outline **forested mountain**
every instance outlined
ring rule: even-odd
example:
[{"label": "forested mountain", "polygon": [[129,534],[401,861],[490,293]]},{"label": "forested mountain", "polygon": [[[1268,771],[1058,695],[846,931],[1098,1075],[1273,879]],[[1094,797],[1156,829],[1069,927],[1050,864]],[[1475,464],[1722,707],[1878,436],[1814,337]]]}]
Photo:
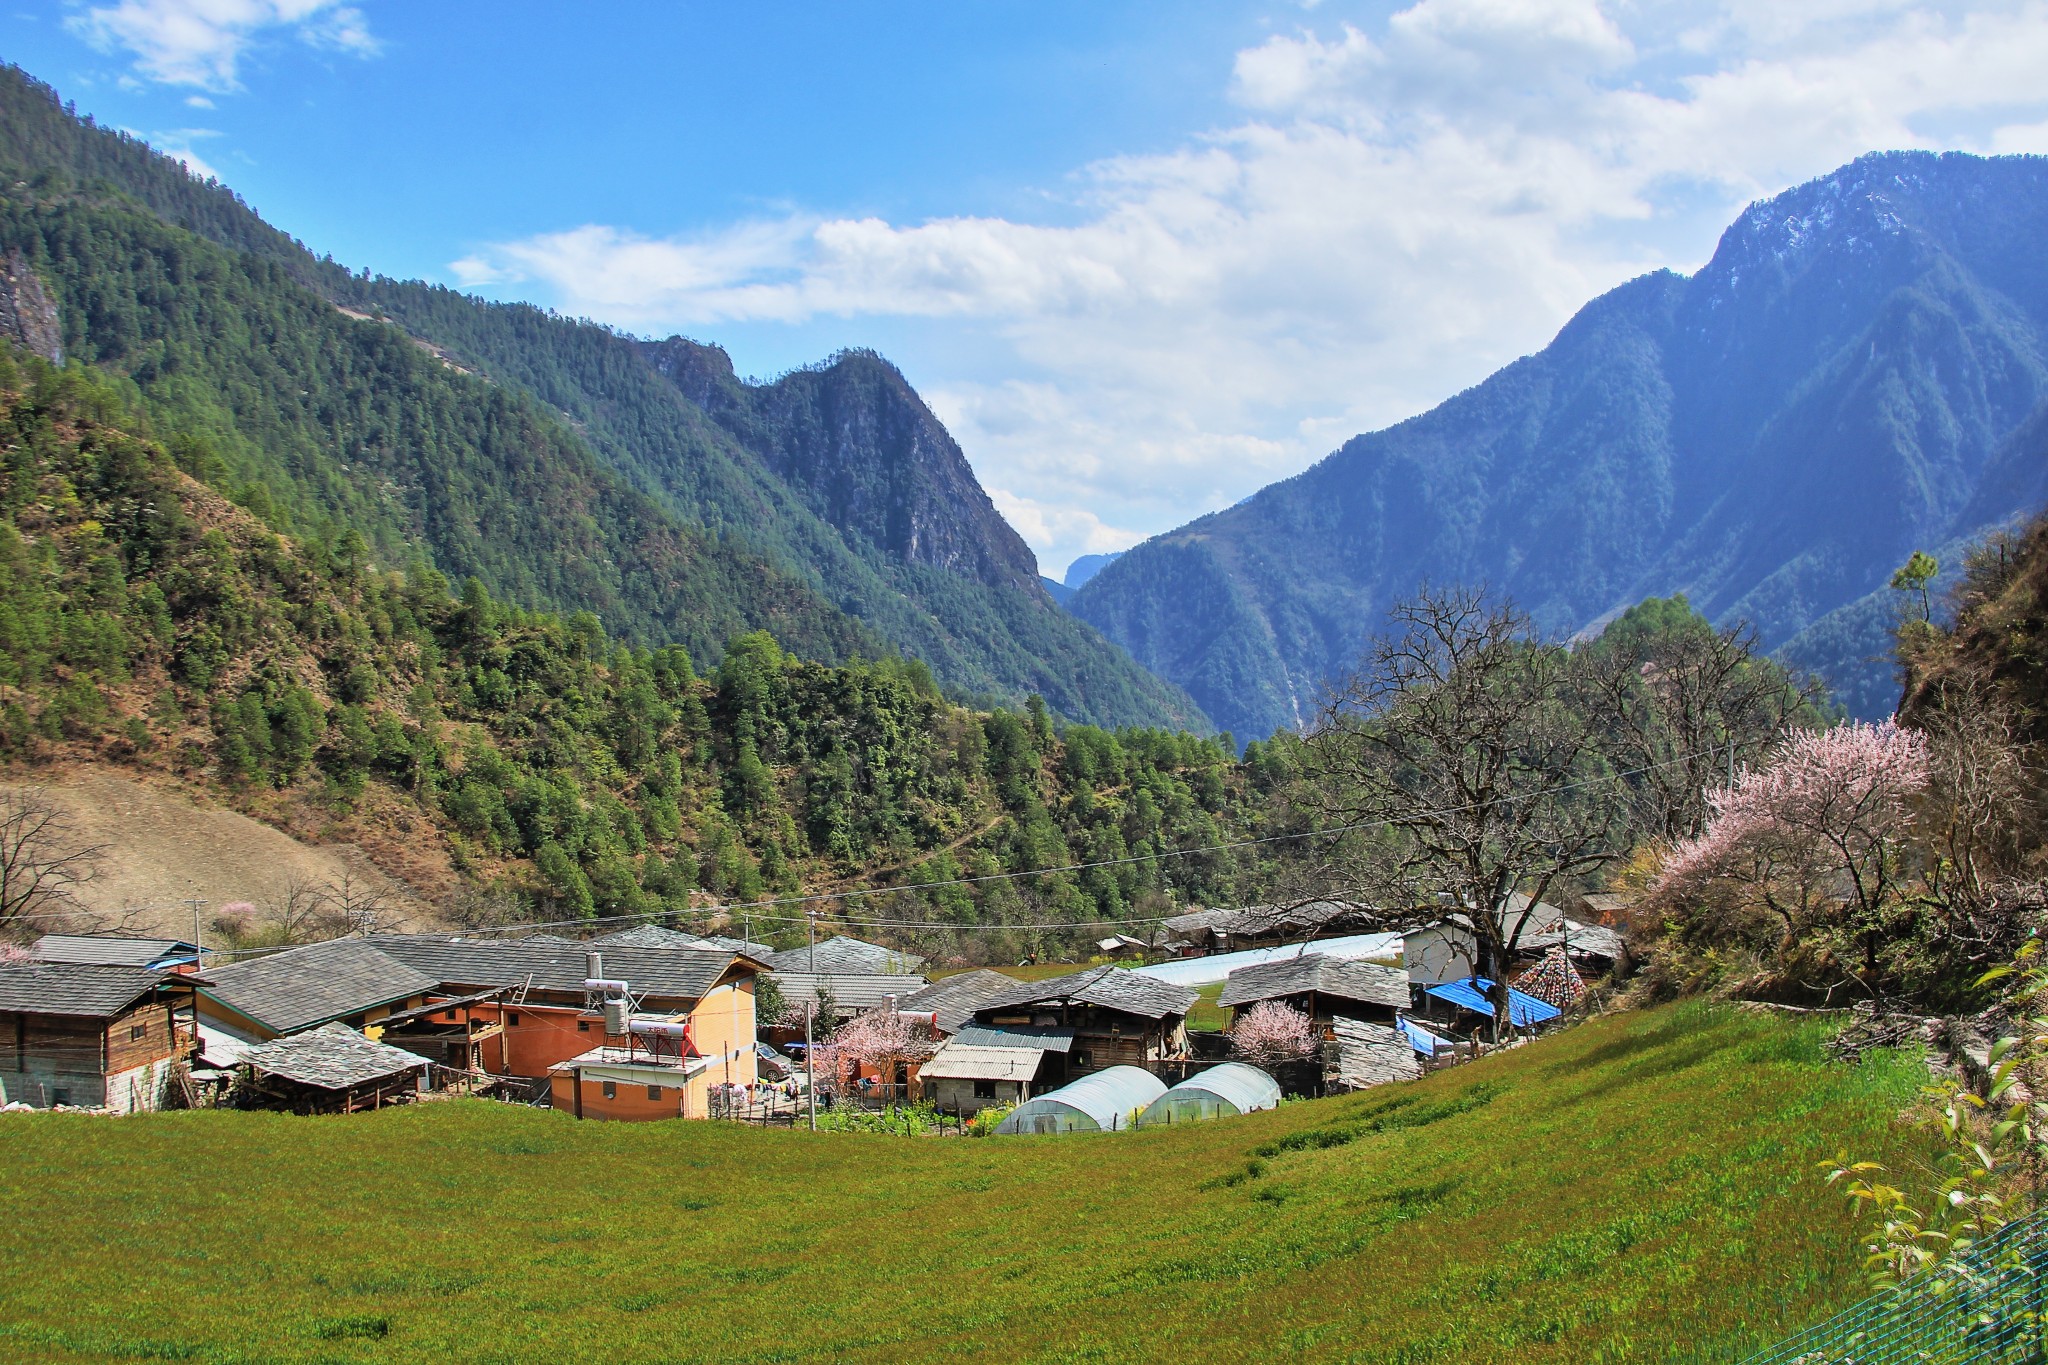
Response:
[{"label": "forested mountain", "polygon": [[898,373],[875,356],[852,354],[765,386],[679,382],[656,362],[717,354],[676,339],[655,346],[523,305],[491,305],[444,289],[355,275],[269,227],[224,187],[201,183],[139,141],[74,119],[49,90],[12,68],[0,70],[0,252],[17,251],[31,279],[49,283],[65,348],[135,379],[143,406],[207,448],[186,462],[281,530],[338,537],[353,529],[383,563],[424,562],[528,606],[599,612],[610,631],[644,644],[682,643],[705,665],[732,633],[764,627],[795,652],[826,661],[899,652],[922,659],[956,695],[1015,702],[1037,692],[1062,714],[1083,720],[1201,725],[1195,706],[1053,603],[1038,584],[1031,554],[990,505],[956,446]]},{"label": "forested mountain", "polygon": [[1889,664],[1888,576],[1916,548],[1948,550],[2041,504],[2048,481],[2048,159],[1904,153],[1874,155],[1745,211],[1698,275],[1649,274],[1589,303],[1548,346],[1416,419],[1355,439],[1305,473],[1133,550],[1078,592],[1071,609],[1193,694],[1217,724],[1247,735],[1306,720],[1322,681],[1350,666],[1389,606],[1422,582],[1484,584],[1511,595],[1552,633],[1578,632],[1643,598],[1682,592],[1712,618],[1749,620],[1784,658],[1823,673],[1855,711],[1887,713],[1898,695]]},{"label": "forested mountain", "polygon": [[[403,845],[409,866],[444,868],[441,884],[414,886],[460,921],[700,913],[708,895],[730,905],[779,892],[989,879],[851,903],[899,919],[962,927],[994,921],[1020,928],[971,940],[980,956],[1072,947],[1073,921],[1249,897],[1293,844],[1161,859],[1154,854],[1294,828],[1274,791],[1292,776],[1289,747],[1253,746],[1242,763],[1219,741],[1156,729],[1057,728],[1042,704],[979,713],[945,700],[921,662],[892,659],[835,665],[796,659],[764,631],[735,637],[704,677],[685,648],[620,644],[587,611],[564,617],[505,604],[473,577],[456,592],[437,569],[375,567],[348,536],[287,539],[180,467],[203,442],[132,406],[134,383],[73,361],[62,370],[0,342],[0,760],[30,767],[68,759],[161,770],[273,823],[331,840]],[[934,954],[961,946],[950,928],[915,936]],[[1004,877],[1087,862],[1086,871]],[[764,911],[754,928],[793,933]]]}]

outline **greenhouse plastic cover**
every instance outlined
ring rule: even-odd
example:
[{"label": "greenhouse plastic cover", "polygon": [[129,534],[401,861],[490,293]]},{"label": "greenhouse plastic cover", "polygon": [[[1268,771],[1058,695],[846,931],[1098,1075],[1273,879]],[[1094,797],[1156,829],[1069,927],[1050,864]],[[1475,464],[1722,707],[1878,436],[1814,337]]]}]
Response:
[{"label": "greenhouse plastic cover", "polygon": [[[1493,1007],[1485,994],[1494,984],[1488,979],[1476,977],[1429,987],[1427,994],[1478,1013],[1491,1015]],[[1525,1027],[1558,1018],[1561,1012],[1555,1007],[1510,987],[1510,1023],[1517,1027]]]},{"label": "greenhouse plastic cover", "polygon": [[1399,934],[1377,933],[1348,936],[1262,949],[1254,949],[1170,961],[1133,969],[1136,974],[1184,986],[1197,986],[1224,981],[1233,970],[1311,953],[1344,959],[1389,958],[1400,951],[1402,940]]},{"label": "greenhouse plastic cover", "polygon": [[1039,1120],[1053,1120],[1058,1126],[1051,1131],[1110,1131],[1128,1126],[1131,1113],[1143,1110],[1167,1091],[1164,1083],[1147,1070],[1131,1066],[1114,1066],[1027,1101],[1011,1112],[996,1130],[1002,1134],[1033,1133]]},{"label": "greenhouse plastic cover", "polygon": [[1170,1112],[1176,1121],[1191,1117],[1208,1118],[1227,1113],[1241,1114],[1277,1107],[1282,1091],[1273,1077],[1263,1070],[1245,1063],[1227,1062],[1183,1079],[1153,1102],[1139,1118],[1140,1126],[1167,1121]]}]

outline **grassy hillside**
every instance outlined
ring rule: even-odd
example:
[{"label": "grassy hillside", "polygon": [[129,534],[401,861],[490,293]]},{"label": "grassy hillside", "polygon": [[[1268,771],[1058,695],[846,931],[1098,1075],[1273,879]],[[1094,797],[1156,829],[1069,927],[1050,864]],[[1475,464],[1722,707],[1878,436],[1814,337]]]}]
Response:
[{"label": "grassy hillside", "polygon": [[1813,1165],[1842,1147],[1873,1153],[1898,1146],[1893,1115],[1921,1077],[1911,1057],[1827,1067],[1814,1026],[1688,1007],[1598,1021],[1551,1041],[1406,1086],[1210,1124],[1089,1138],[927,1140],[761,1131],[715,1124],[604,1125],[462,1101],[342,1120],[192,1112],[119,1121],[58,1117],[0,1119],[0,1256],[38,1273],[0,1279],[0,1354],[41,1359],[344,1360],[1091,1361],[1158,1359],[1414,1362],[1725,1360],[1860,1295],[1854,1226]]}]

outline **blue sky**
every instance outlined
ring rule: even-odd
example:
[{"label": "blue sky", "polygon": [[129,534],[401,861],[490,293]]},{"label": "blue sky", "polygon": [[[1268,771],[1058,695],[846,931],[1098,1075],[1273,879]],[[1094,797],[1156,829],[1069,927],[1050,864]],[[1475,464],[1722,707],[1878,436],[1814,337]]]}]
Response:
[{"label": "blue sky", "polygon": [[1991,152],[2048,151],[2048,10],[2033,0],[1946,7],[1899,0],[1411,0],[1407,3],[943,3],[343,5],[325,0],[86,0],[15,7],[0,20],[4,54],[104,121],[139,133],[231,184],[272,221],[347,264],[535,301],[653,335],[674,331],[727,345],[742,373],[768,375],[855,344],[894,358],[952,427],[991,493],[1056,574],[1073,555],[1131,544],[1296,472],[1353,435],[1420,411],[1542,343],[1584,300],[1649,267],[1696,268],[1739,207],[1872,150],[1919,145]]}]

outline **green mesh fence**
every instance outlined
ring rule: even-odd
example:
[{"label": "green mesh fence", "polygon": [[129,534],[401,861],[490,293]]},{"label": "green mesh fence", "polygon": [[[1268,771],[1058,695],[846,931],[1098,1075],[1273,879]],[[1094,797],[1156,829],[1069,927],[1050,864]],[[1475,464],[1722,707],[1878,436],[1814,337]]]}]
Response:
[{"label": "green mesh fence", "polygon": [[2044,1361],[2044,1315],[2048,1302],[2048,1210],[2010,1223],[1969,1251],[1900,1288],[1873,1297],[1750,1358],[1746,1365],[1889,1365],[1906,1362],[1952,1365],[1976,1362],[2010,1365]]}]

